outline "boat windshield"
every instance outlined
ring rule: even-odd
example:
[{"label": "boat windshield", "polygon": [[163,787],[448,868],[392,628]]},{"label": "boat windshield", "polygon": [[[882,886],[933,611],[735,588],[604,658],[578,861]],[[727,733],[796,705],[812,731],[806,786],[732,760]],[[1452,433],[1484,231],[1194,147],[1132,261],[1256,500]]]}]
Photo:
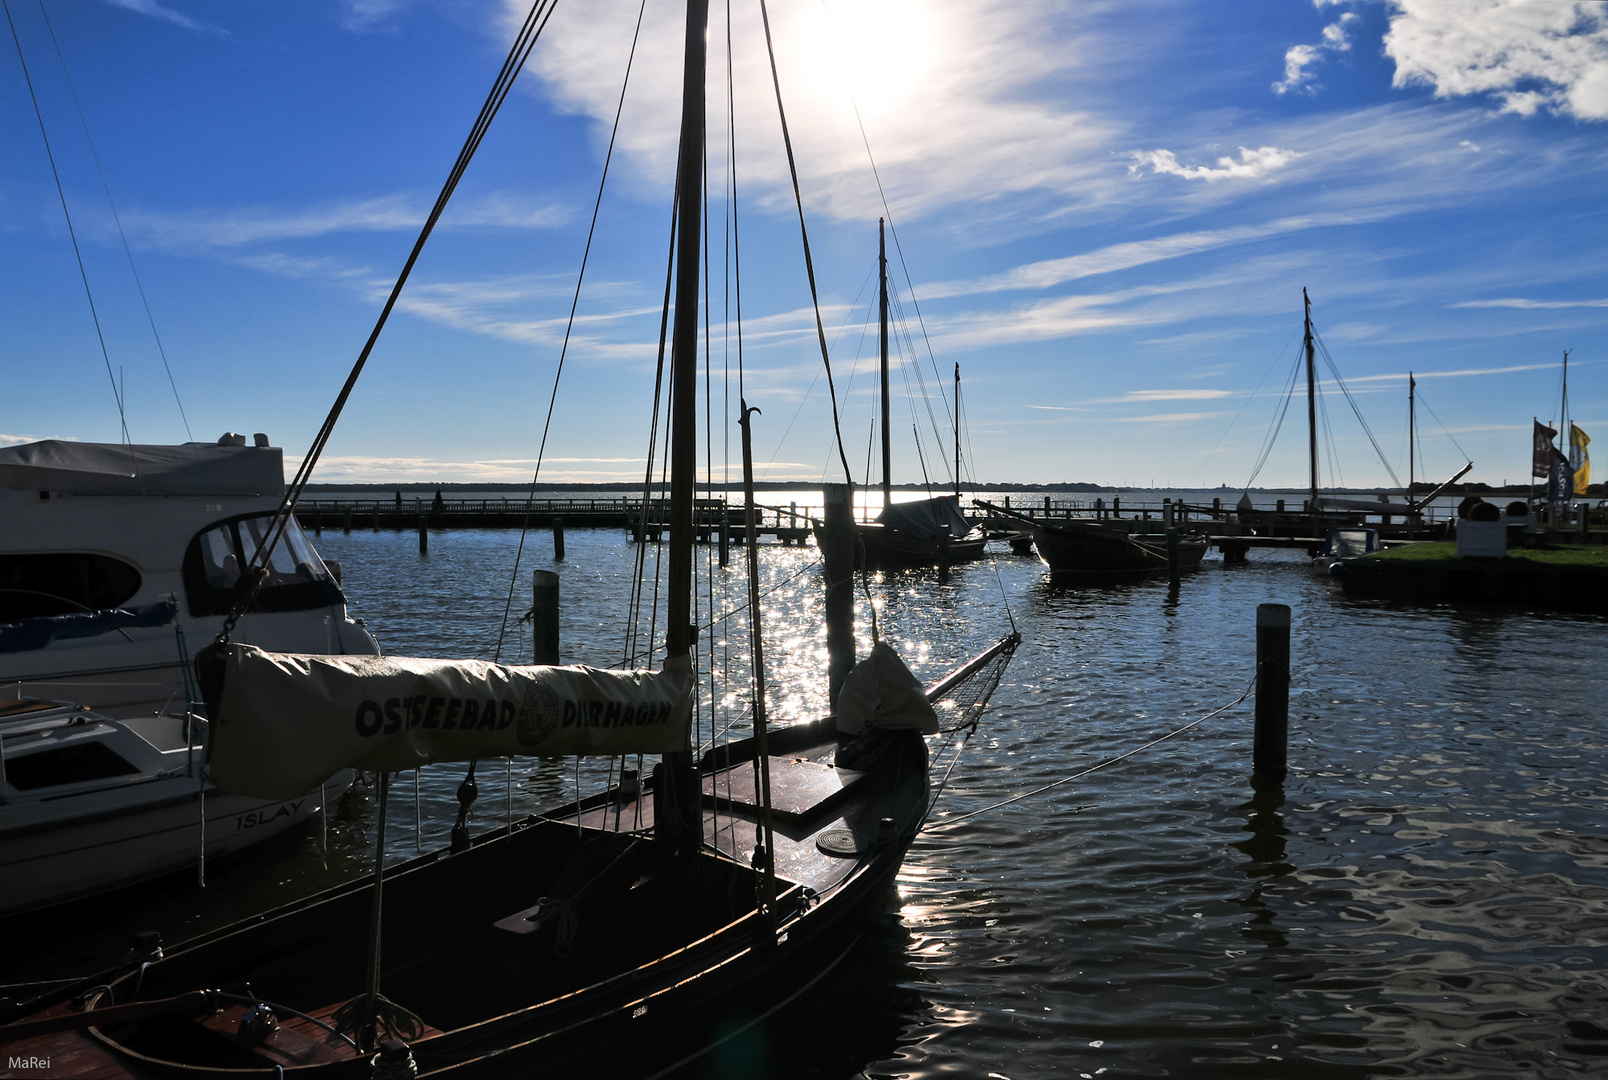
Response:
[{"label": "boat windshield", "polygon": [[[273,522],[273,514],[261,514],[221,521],[198,533],[189,546],[184,563],[184,580],[192,616],[227,614],[242,574],[261,544],[265,543]],[[344,603],[340,588],[295,521],[291,521],[268,563],[267,575],[250,610],[263,612],[303,610]]]}]

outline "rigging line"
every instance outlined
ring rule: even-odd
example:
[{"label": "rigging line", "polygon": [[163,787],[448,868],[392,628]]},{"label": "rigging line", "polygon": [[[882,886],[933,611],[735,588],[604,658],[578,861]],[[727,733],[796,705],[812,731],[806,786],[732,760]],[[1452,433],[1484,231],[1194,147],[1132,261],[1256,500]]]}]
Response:
[{"label": "rigging line", "polygon": [[1381,462],[1397,487],[1403,486],[1384,454],[1377,440],[1363,416],[1357,403],[1339,373],[1326,345],[1315,331],[1313,335],[1326,364],[1336,383],[1363,429]]},{"label": "rigging line", "polygon": [[[853,89],[847,87],[851,104],[868,158],[890,232],[894,240],[900,266],[904,273],[919,326],[936,376],[938,375],[935,358],[908,267],[904,256],[891,209],[880,178],[880,174],[870,147],[868,137]],[[824,0],[822,0],[823,13],[830,19]]]},{"label": "rigging line", "polygon": [[1239,697],[1223,706],[1134,749],[1099,762],[1082,771],[963,815],[924,826],[921,831],[926,832],[949,827],[978,816],[1005,807],[1087,776],[1097,771],[1123,761],[1186,732],[1243,702],[1255,692],[1255,675]]},{"label": "rigging line", "polygon": [[120,419],[120,424],[125,445],[131,443],[127,425],[123,398],[110,365],[109,355],[97,313],[67,202],[49,141],[36,93],[26,63],[18,34],[9,7],[9,0],[0,0],[3,5],[30,96],[68,229],[73,249],[86,295]]},{"label": "rigging line", "polygon": [[570,340],[611,161],[638,43],[646,0],[641,1],[610,139],[601,172],[600,180],[560,353],[557,363],[550,398],[530,487],[527,496],[521,533],[513,568],[501,627],[493,660],[499,660],[507,629],[525,543],[529,528],[537,484],[556,403],[556,397]]},{"label": "rigging line", "polygon": [[784,109],[768,14],[767,0],[760,0],[760,5],[774,90],[800,225],[802,245],[819,343],[831,398],[834,429],[839,456],[844,472],[846,483],[852,485],[852,473],[843,443],[837,400],[832,376],[827,343],[821,316],[816,281],[808,238],[796,165]]},{"label": "rigging line", "polygon": [[658,436],[658,426],[664,383],[665,357],[675,257],[675,242],[678,217],[680,192],[678,180],[672,199],[665,288],[662,305],[650,432],[638,529],[638,541],[633,557],[633,582],[627,615],[626,638],[622,666],[628,666],[638,653],[642,583],[646,562],[648,515],[651,507],[652,480]]},{"label": "rigging line", "polygon": [[259,542],[247,572],[248,584],[236,600],[224,622],[217,641],[226,644],[239,617],[254,600],[269,558],[294,517],[294,508],[306,484],[427,241],[529,55],[556,8],[557,0],[535,0],[527,15],[477,117],[364,346],[278,508],[268,535]]},{"label": "rigging line", "polygon": [[1245,489],[1249,490],[1269,458],[1288,412],[1300,374],[1302,363],[1301,354],[1298,350],[1291,368],[1289,380],[1283,394],[1283,404],[1278,410],[1268,432],[1264,437],[1264,441],[1253,469],[1245,485]]},{"label": "rigging line", "polygon": [[100,160],[88,128],[85,116],[43,1],[38,0],[38,5],[63,71],[64,78],[77,111],[113,217],[155,340],[166,373],[190,441],[194,440],[157,328],[122,225]]},{"label": "rigging line", "polygon": [[1417,394],[1417,399],[1420,405],[1427,409],[1443,431],[1465,459],[1469,459],[1469,456],[1442,421],[1425,399],[1421,386]]},{"label": "rigging line", "polygon": [[[948,438],[940,429],[931,402],[931,396],[919,363],[919,355],[908,332],[908,323],[904,316],[902,303],[896,291],[890,290],[890,302],[898,313],[897,320],[900,328],[901,350],[913,369],[921,392],[923,403],[933,430],[937,446],[942,447],[948,443]],[[936,365],[934,361],[938,390],[937,395],[944,408],[947,419],[954,423],[954,417],[942,389],[944,380],[936,372]],[[945,472],[949,473],[950,467],[945,454]]]},{"label": "rigging line", "polygon": [[[1236,425],[1268,376],[1277,365],[1277,353],[1275,358],[1269,365],[1230,423],[1224,430],[1217,441],[1197,465],[1186,486],[1192,486],[1207,462],[1220,446],[1227,435]],[[1279,351],[1289,347],[1289,339]],[[1291,336],[1292,340],[1294,336],[1293,330]]]}]

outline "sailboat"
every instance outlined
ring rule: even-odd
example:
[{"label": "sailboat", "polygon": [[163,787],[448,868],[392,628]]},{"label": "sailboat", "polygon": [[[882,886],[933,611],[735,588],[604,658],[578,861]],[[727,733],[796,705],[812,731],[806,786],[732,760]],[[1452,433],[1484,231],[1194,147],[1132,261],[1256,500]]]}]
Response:
[{"label": "sailboat", "polygon": [[[1020,638],[1008,636],[926,688],[881,643],[844,678],[830,718],[771,729],[765,718],[762,673],[756,680],[752,735],[695,756],[688,731],[694,702],[692,575],[695,395],[675,392],[672,408],[668,631],[661,671],[504,666],[488,662],[274,653],[221,638],[196,664],[214,721],[209,762],[219,784],[245,792],[290,791],[337,760],[376,772],[380,822],[373,876],[223,929],[29,1005],[0,1034],[8,1058],[109,1077],[514,1076],[538,1071],[657,1075],[734,1037],[806,995],[845,963],[879,912],[930,805],[927,735],[958,737],[975,727]],[[606,790],[468,844],[382,869],[388,774],[425,763],[505,754],[662,754],[649,778],[630,773]],[[672,385],[694,386],[698,305],[701,171],[707,0],[687,3]],[[297,730],[257,722],[268,709],[305,717]]]},{"label": "sailboat", "polygon": [[1406,523],[1403,533],[1422,532],[1423,509],[1445,493],[1474,467],[1471,461],[1449,479],[1421,498],[1414,498],[1413,453],[1415,382],[1409,375],[1409,480],[1402,503],[1392,503],[1387,498],[1371,501],[1322,495],[1319,477],[1316,361],[1316,343],[1311,314],[1312,305],[1307,290],[1303,288],[1303,349],[1307,391],[1309,482],[1307,499],[1301,511],[1293,514],[1250,509],[1248,495],[1242,499],[1237,514],[1239,520],[1260,532],[1296,536],[1323,537],[1331,530],[1357,528],[1366,516],[1381,516],[1382,522],[1400,516]]},{"label": "sailboat", "polygon": [[880,569],[944,565],[979,560],[985,555],[986,535],[960,511],[960,365],[955,366],[954,458],[956,494],[896,503],[892,499],[891,460],[891,408],[889,346],[889,305],[884,223],[879,219],[879,310],[882,507],[875,522],[856,523],[857,562],[865,568]]}]

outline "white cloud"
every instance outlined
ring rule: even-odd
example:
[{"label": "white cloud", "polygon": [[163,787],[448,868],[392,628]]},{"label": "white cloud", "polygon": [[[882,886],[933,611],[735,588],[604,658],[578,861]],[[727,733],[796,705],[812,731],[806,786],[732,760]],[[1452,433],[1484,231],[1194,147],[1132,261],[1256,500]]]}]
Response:
[{"label": "white cloud", "polygon": [[1139,390],[1127,392],[1125,400],[1142,401],[1181,400],[1207,400],[1231,396],[1233,392],[1225,390],[1205,389],[1175,389],[1171,390]]},{"label": "white cloud", "polygon": [[394,29],[380,25],[408,5],[409,0],[341,0],[341,7],[346,11],[341,23],[346,29],[357,32],[371,31],[377,29]]},{"label": "white cloud", "polygon": [[[1322,32],[1322,41],[1316,45],[1299,44],[1288,49],[1285,58],[1285,78],[1271,86],[1275,93],[1282,95],[1291,91],[1303,91],[1310,95],[1317,89],[1312,68],[1328,54],[1349,51],[1352,46],[1347,32],[1350,24],[1361,21],[1356,13],[1346,12],[1335,22],[1326,26]],[[1319,7],[1326,1],[1318,0]]]},{"label": "white cloud", "polygon": [[1259,178],[1281,168],[1302,154],[1270,146],[1253,149],[1241,147],[1238,161],[1230,157],[1219,157],[1216,167],[1204,165],[1183,166],[1173,152],[1164,149],[1146,152],[1133,152],[1134,164],[1129,166],[1129,174],[1138,174],[1147,164],[1154,175],[1176,175],[1186,179],[1199,179],[1209,183],[1225,179],[1252,179]]},{"label": "white cloud", "polygon": [[1487,300],[1459,302],[1448,306],[1455,308],[1495,308],[1518,309],[1608,308],[1608,299],[1545,301],[1520,298],[1501,298]]},{"label": "white cloud", "polygon": [[0,446],[12,446],[52,439],[67,441],[77,441],[75,437],[65,436],[14,435],[0,433]]},{"label": "white cloud", "polygon": [[[1084,184],[1105,171],[1103,147],[1111,140],[1107,120],[1064,104],[1069,95],[1048,91],[1045,85],[1088,63],[1087,45],[1048,30],[1075,16],[1051,0],[835,0],[771,6],[779,75],[804,198],[812,211],[861,220],[880,213],[880,201],[854,111],[856,101],[895,217],[965,200],[1037,191],[1084,197]],[[612,124],[638,6],[635,0],[596,0],[591,4],[560,5],[529,64],[560,108]],[[680,6],[669,4],[648,7],[616,148],[656,188],[667,188],[674,168],[680,111]],[[763,205],[786,207],[793,200],[757,5],[733,5],[732,22],[739,183]],[[711,172],[722,172],[725,104],[724,24],[717,10],[710,33],[709,107]],[[503,0],[509,20],[524,16],[525,0]]]},{"label": "white cloud", "polygon": [[153,0],[105,0],[108,4],[128,10],[148,17],[166,21],[186,29],[209,33],[228,33],[221,29],[203,24],[178,11],[163,6]]},{"label": "white cloud", "polygon": [[1491,95],[1501,103],[1502,111],[1528,116],[1542,109],[1584,120],[1608,120],[1608,5],[1590,2],[1533,3],[1516,0],[1391,0],[1390,28],[1384,39],[1385,52],[1396,62],[1394,86],[1426,85],[1434,88],[1436,98]]},{"label": "white cloud", "polygon": [[[123,225],[146,241],[165,248],[228,248],[269,241],[298,240],[349,232],[417,230],[428,215],[428,205],[416,196],[396,194],[377,198],[302,208],[250,207],[227,210],[207,210],[181,213],[129,212],[122,216]],[[476,199],[449,205],[438,227],[492,227],[531,229],[555,227],[570,219],[568,208],[502,192],[494,192]]]}]

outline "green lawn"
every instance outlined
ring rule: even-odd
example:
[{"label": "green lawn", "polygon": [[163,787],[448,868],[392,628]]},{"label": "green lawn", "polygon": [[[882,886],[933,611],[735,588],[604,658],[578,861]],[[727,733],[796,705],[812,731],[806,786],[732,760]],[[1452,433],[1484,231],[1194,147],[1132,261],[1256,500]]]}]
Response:
[{"label": "green lawn", "polygon": [[[1523,559],[1548,565],[1608,568],[1608,545],[1552,547],[1542,549],[1513,548],[1508,551],[1508,558]],[[1457,559],[1455,541],[1424,542],[1394,547],[1364,557],[1394,561],[1440,561]]]}]

